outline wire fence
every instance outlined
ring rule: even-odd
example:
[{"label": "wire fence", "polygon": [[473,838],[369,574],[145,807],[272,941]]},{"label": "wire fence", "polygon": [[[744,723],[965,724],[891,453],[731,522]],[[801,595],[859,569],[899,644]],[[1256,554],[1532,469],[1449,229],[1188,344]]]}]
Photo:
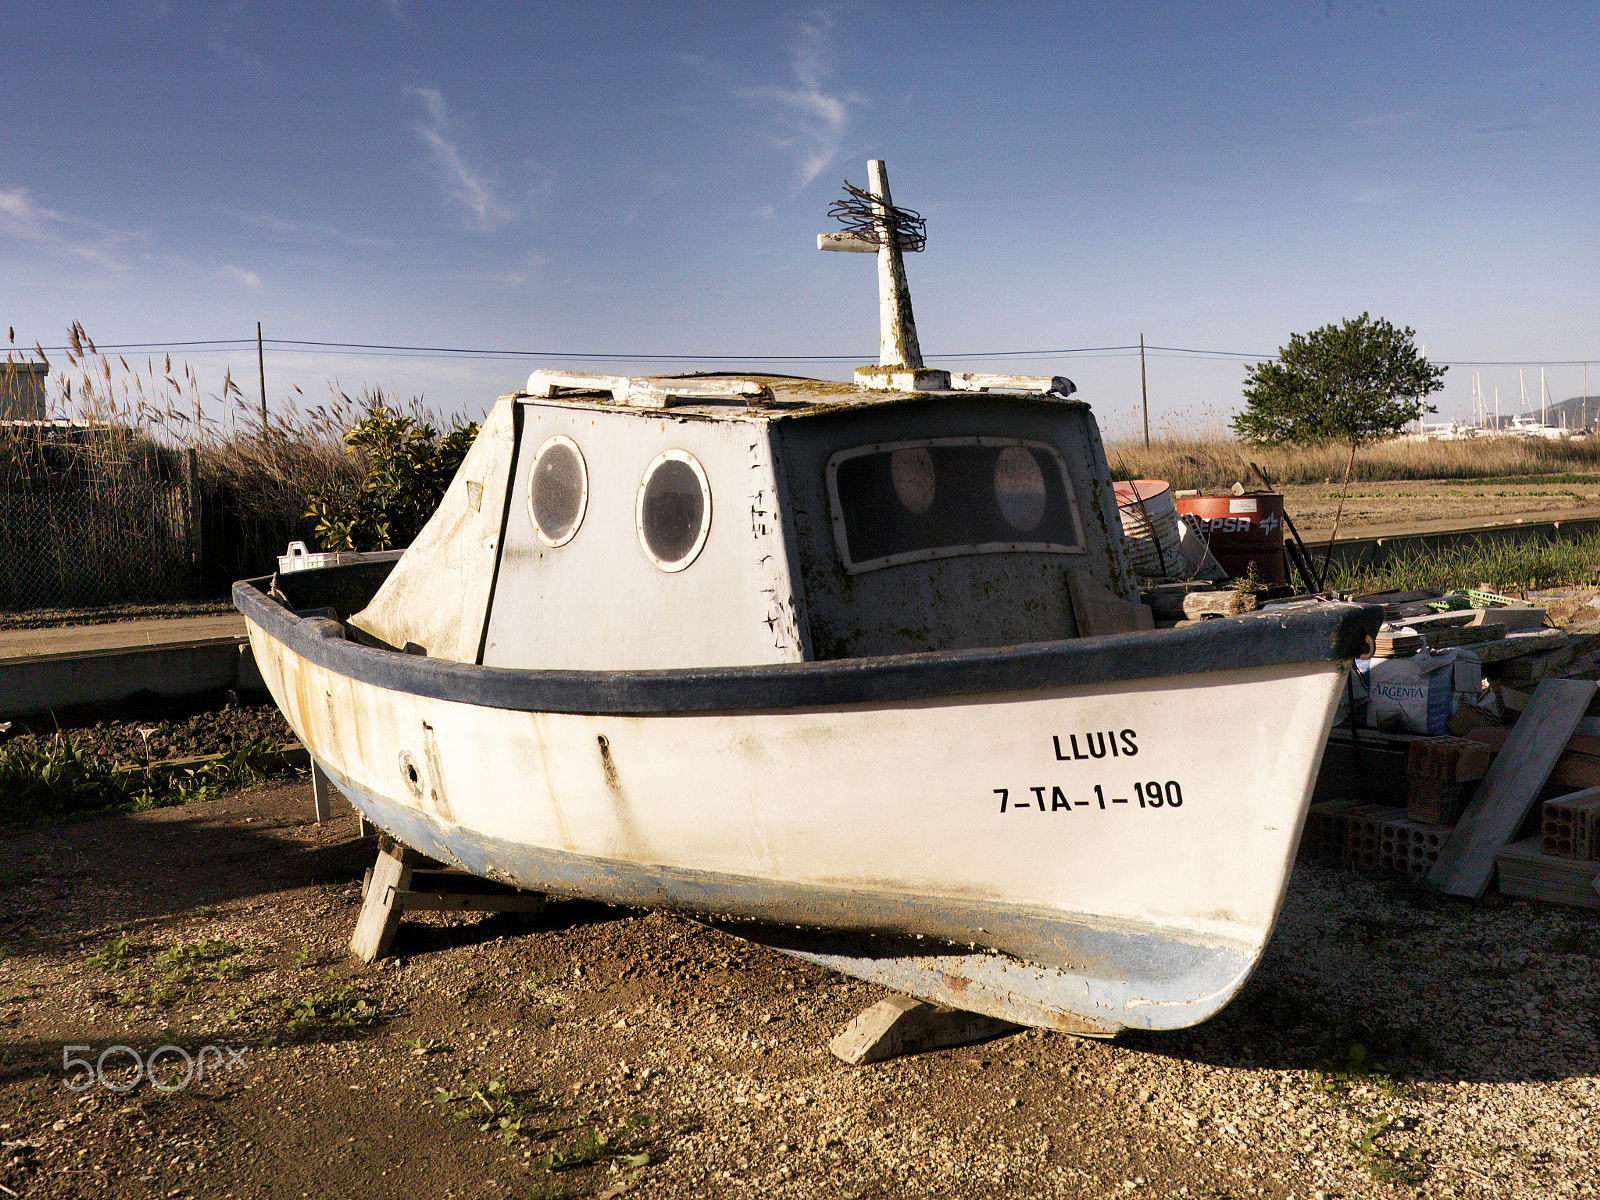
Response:
[{"label": "wire fence", "polygon": [[5,440],[0,451],[0,610],[176,600],[193,594],[198,574],[200,498],[193,453],[141,454],[100,441],[80,442],[34,438]]}]

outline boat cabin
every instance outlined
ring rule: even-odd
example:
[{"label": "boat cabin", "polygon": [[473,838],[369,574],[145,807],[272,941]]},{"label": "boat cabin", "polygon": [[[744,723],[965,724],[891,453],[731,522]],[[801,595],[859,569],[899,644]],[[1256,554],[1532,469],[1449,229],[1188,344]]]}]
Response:
[{"label": "boat cabin", "polygon": [[[615,670],[792,662],[1010,645],[1077,635],[1068,577],[1076,570],[1123,601],[1135,599],[1100,438],[1088,405],[1065,397],[1068,381],[957,376],[949,389],[908,391],[868,390],[845,383],[760,375],[634,379],[535,371],[526,390],[499,400],[435,517],[353,626],[386,646],[490,666]],[[975,391],[973,387],[1031,384],[1060,391]]]}]

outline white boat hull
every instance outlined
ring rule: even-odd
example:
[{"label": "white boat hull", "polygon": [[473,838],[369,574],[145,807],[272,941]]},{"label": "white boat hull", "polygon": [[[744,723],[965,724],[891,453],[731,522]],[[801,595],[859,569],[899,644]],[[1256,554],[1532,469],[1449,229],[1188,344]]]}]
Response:
[{"label": "white boat hull", "polygon": [[458,700],[370,681],[298,651],[247,611],[256,659],[268,687],[322,769],[367,817],[408,845],[482,875],[536,889],[734,920],[754,938],[927,998],[1032,1024],[1094,1034],[1195,1024],[1220,1008],[1246,979],[1271,934],[1345,668],[1343,659],[1267,664],[1189,674],[852,703],[653,712],[526,711]]}]

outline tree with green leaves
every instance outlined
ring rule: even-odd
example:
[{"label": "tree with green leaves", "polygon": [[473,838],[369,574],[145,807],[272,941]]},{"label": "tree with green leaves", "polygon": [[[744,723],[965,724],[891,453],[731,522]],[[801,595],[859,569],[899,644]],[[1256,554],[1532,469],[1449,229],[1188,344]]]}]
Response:
[{"label": "tree with green leaves", "polygon": [[1425,399],[1442,388],[1446,367],[1430,364],[1416,349],[1412,328],[1400,329],[1365,312],[1358,318],[1324,326],[1305,335],[1294,334],[1275,360],[1258,363],[1246,369],[1245,408],[1231,423],[1235,434],[1252,443],[1340,443],[1350,448],[1333,530],[1335,538],[1357,448],[1364,443],[1400,433],[1406,424],[1435,409]]},{"label": "tree with green leaves", "polygon": [[1293,334],[1276,359],[1251,366],[1246,372],[1246,409],[1233,420],[1234,433],[1253,443],[1302,443],[1335,442],[1352,446],[1399,433],[1407,423],[1435,410],[1425,398],[1442,388],[1446,367],[1431,365],[1416,349],[1412,328],[1397,329],[1386,320],[1372,318],[1365,312],[1358,318],[1324,326],[1305,335]]}]

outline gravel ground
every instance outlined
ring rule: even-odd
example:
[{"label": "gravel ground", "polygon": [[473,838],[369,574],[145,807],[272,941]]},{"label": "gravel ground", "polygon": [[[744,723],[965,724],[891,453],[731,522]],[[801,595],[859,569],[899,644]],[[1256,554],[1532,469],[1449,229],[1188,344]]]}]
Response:
[{"label": "gravel ground", "polygon": [[252,743],[276,746],[293,743],[296,739],[275,704],[264,693],[243,695],[224,690],[191,697],[166,698],[147,693],[116,704],[87,706],[63,710],[50,716],[17,719],[0,736],[0,745],[23,744],[64,734],[82,749],[119,764],[135,765],[150,760],[174,759],[233,752]]},{"label": "gravel ground", "polygon": [[[1261,968],[1237,1001],[1197,1029],[1099,1042],[1034,1031],[863,1068],[845,1067],[825,1049],[832,1034],[885,993],[670,915],[555,901],[536,919],[408,913],[389,961],[367,969],[344,956],[372,843],[357,842],[349,815],[314,826],[305,783],[247,791],[210,803],[0,836],[0,1029],[0,1185],[26,1197],[618,1197],[1173,1197],[1385,1200],[1410,1196],[1527,1200],[1594,1193],[1600,1176],[1600,914],[1493,898],[1478,906],[1304,864],[1295,871],[1281,921]],[[113,1045],[148,1053],[160,1045],[225,1047],[239,1059],[171,1093],[136,1083],[125,1051],[81,1094],[63,1084],[63,1046],[92,1061]],[[517,1099],[509,1133],[451,1117],[470,1102],[437,1103],[437,1092],[493,1098],[496,1079]]]}]

